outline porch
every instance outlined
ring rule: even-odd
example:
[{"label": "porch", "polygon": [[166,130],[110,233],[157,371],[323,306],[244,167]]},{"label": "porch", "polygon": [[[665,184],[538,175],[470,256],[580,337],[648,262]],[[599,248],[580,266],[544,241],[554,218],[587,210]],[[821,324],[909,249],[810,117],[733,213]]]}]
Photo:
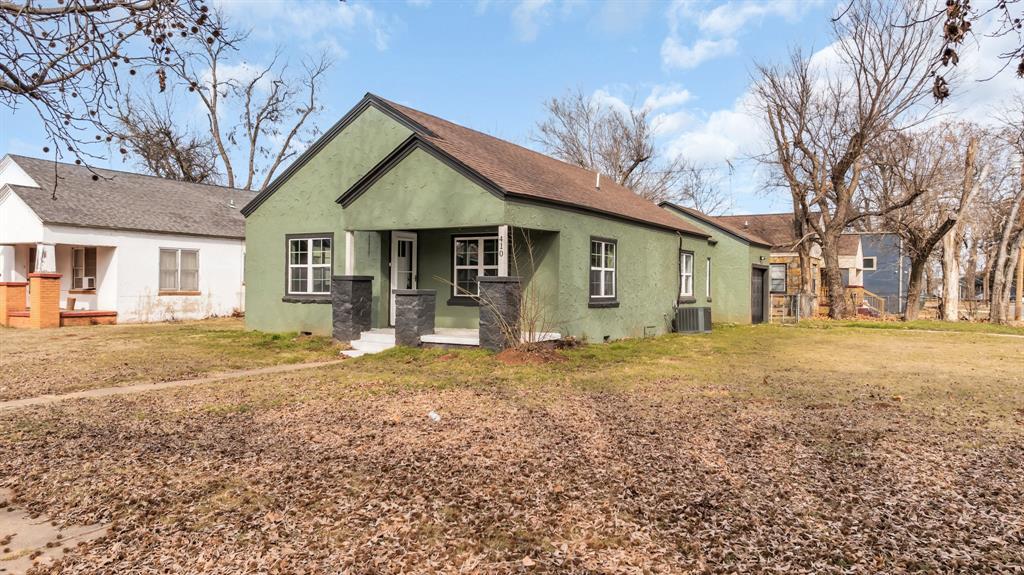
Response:
[{"label": "porch", "polygon": [[[345,354],[354,357],[399,345],[501,348],[509,345],[511,325],[529,331],[520,335],[524,341],[559,339],[560,335],[535,322],[522,322],[523,301],[536,293],[541,272],[556,277],[554,250],[548,249],[558,234],[503,226],[389,230],[351,230],[344,232],[344,275],[331,277],[332,326],[335,339],[350,342],[353,348]],[[307,262],[325,262],[314,244],[302,245],[310,239],[289,237],[289,260],[295,268]],[[307,274],[290,272],[289,283],[296,277],[316,277],[316,270]]]},{"label": "porch", "polygon": [[117,311],[112,311],[116,304],[114,280],[104,280],[110,270],[115,248],[106,246],[88,246],[38,243],[0,244],[0,311],[0,325],[19,328],[37,328],[117,323]]}]

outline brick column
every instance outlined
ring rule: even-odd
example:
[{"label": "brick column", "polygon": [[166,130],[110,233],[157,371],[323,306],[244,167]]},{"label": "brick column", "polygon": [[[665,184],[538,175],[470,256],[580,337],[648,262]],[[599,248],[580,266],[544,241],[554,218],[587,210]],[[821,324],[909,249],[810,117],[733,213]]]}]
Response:
[{"label": "brick column", "polygon": [[333,336],[335,340],[348,342],[360,339],[361,332],[369,330],[371,326],[372,296],[372,276],[348,276],[332,276],[332,312]]},{"label": "brick column", "polygon": [[397,345],[416,347],[421,343],[420,336],[435,333],[436,290],[394,290],[395,300],[395,336]]},{"label": "brick column", "polygon": [[479,276],[478,280],[480,289],[480,303],[479,336],[480,346],[486,349],[498,351],[517,345],[520,341],[521,278],[514,276]]},{"label": "brick column", "polygon": [[60,326],[60,309],[59,305],[60,291],[60,282],[61,274],[57,273],[29,273],[30,291],[30,320],[29,325],[33,328],[48,328]]},{"label": "brick column", "polygon": [[24,311],[27,306],[26,300],[27,296],[28,282],[0,282],[0,326],[9,326],[8,312],[15,311]]}]

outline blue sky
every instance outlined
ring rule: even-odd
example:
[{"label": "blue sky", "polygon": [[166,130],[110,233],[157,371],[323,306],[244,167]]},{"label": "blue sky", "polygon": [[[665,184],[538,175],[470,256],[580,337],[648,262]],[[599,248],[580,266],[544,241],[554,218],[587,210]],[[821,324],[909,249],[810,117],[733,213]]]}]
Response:
[{"label": "blue sky", "polygon": [[[326,50],[337,60],[324,89],[326,109],[317,122],[325,129],[368,91],[532,148],[529,136],[544,115],[543,100],[577,88],[595,97],[652,107],[659,126],[659,143],[665,153],[680,154],[696,162],[721,169],[722,186],[733,195],[735,213],[788,210],[787,196],[759,191],[761,180],[752,161],[746,159],[758,139],[757,120],[742,110],[753,60],[772,61],[783,58],[791,44],[812,52],[829,46],[829,19],[835,3],[815,1],[652,2],[541,0],[460,2],[428,1],[360,2],[259,0],[220,0],[215,2],[240,26],[254,30],[240,59],[257,65],[267,62],[276,46],[284,47],[284,56],[297,63],[303,56]],[[44,144],[37,120],[29,109],[0,112],[2,151],[39,155]],[[123,167],[115,157],[109,166]]]}]

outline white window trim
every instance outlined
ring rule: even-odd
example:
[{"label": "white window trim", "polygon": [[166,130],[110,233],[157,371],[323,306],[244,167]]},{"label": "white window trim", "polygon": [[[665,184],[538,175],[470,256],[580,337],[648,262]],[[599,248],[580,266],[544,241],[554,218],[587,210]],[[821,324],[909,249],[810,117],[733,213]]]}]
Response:
[{"label": "white window trim", "polygon": [[[599,271],[600,284],[600,295],[589,294],[591,299],[613,299],[616,297],[617,279],[617,259],[618,253],[617,246],[617,242],[591,238],[590,243],[588,257],[591,261],[594,254],[593,247],[594,242],[600,244],[600,266],[590,265],[590,271]],[[613,259],[611,268],[605,266],[608,245],[615,246],[612,256]],[[605,273],[610,271],[612,275],[611,288],[609,292],[605,277]],[[588,275],[588,294],[590,289],[590,281]]]},{"label": "white window trim", "polygon": [[[491,269],[495,270],[495,276],[499,275],[500,263],[500,254],[501,246],[499,240],[499,235],[465,236],[457,236],[453,238],[452,247],[452,256],[453,272],[452,277],[453,297],[470,298],[479,297],[479,282],[476,283],[477,293],[470,293],[458,287],[458,270],[477,270],[477,276],[483,276],[485,270]],[[478,261],[476,265],[465,264],[461,265],[457,264],[458,243],[463,242],[473,242],[477,242],[478,256]],[[493,265],[484,265],[484,240],[494,240],[499,251],[499,260]]]},{"label": "white window trim", "polygon": [[[866,271],[877,271],[877,256],[863,256],[862,259],[862,269]],[[866,263],[863,263],[869,259],[873,262],[871,267],[867,267]]]},{"label": "white window trim", "polygon": [[[176,259],[175,268],[175,286],[173,289],[160,286],[160,277],[158,277],[158,292],[181,292],[181,273],[182,269],[181,262],[181,256],[182,252],[195,252],[196,256],[196,291],[199,291],[199,272],[200,268],[199,257],[200,259],[199,249],[191,248],[171,248],[161,247],[158,252],[169,251],[175,252]],[[159,268],[159,258],[158,260],[158,273],[162,275],[163,270]]]},{"label": "white window trim", "polygon": [[711,300],[712,297],[712,261],[711,257],[707,257],[706,264],[706,297]]},{"label": "white window trim", "polygon": [[[287,252],[286,256],[287,266],[287,289],[286,293],[289,295],[327,295],[331,293],[329,288],[327,291],[313,291],[314,274],[313,272],[314,268],[326,268],[330,269],[333,264],[333,255],[334,245],[332,236],[318,236],[313,237],[289,238],[287,244]],[[313,252],[312,243],[316,240],[327,240],[331,242],[328,252],[330,261],[323,264],[313,264]],[[291,264],[292,242],[306,242],[307,264]],[[307,272],[306,277],[306,289],[303,291],[294,291],[292,288],[292,277],[293,269],[306,268]]]},{"label": "white window trim", "polygon": [[[694,273],[693,266],[694,254],[691,252],[680,251],[680,297],[694,297],[694,292],[693,279]],[[685,265],[688,260],[689,266]]]},{"label": "white window trim", "polygon": [[[769,283],[769,293],[786,293],[788,290],[788,264],[770,264],[768,277]],[[772,271],[780,267],[784,270],[783,279],[783,291],[777,291],[773,289],[773,282]]]}]

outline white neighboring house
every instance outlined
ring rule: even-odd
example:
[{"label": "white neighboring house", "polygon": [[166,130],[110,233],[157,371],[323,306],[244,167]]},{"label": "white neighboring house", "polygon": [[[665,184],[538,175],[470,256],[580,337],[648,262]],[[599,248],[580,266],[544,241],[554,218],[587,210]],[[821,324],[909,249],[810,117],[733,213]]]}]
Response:
[{"label": "white neighboring house", "polygon": [[16,155],[5,155],[0,162],[0,282],[25,282],[32,271],[61,273],[61,310],[74,298],[74,309],[116,311],[118,323],[160,321],[230,315],[244,310],[244,220],[239,210],[254,197],[253,193],[217,186],[187,183],[120,171],[93,168]]}]

